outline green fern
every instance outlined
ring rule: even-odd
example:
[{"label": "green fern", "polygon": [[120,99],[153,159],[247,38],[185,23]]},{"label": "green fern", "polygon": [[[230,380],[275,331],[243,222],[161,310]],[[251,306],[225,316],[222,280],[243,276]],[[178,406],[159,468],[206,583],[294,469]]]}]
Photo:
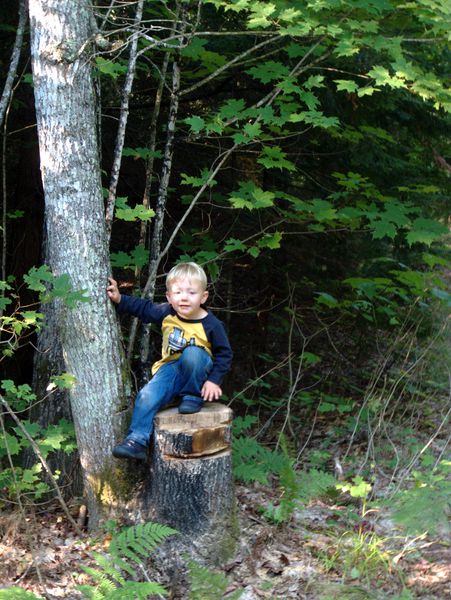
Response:
[{"label": "green fern", "polygon": [[159,584],[152,582],[146,582],[126,581],[124,572],[136,579],[140,576],[135,566],[142,567],[142,563],[163,540],[177,532],[173,528],[151,522],[127,528],[114,536],[108,549],[108,556],[96,552],[92,554],[99,568],[87,567],[81,567],[93,580],[96,585],[83,585],[76,587],[90,600],[130,600],[141,599],[145,600],[152,594],[166,595],[167,591]]},{"label": "green fern", "polygon": [[304,504],[314,499],[320,498],[325,495],[331,490],[335,488],[337,481],[332,474],[320,470],[312,469],[308,471],[301,471],[298,476],[299,492],[299,499]]},{"label": "green fern", "polygon": [[40,596],[38,596],[31,592],[21,589],[23,588],[14,587],[0,590],[0,600],[45,600]]},{"label": "green fern", "polygon": [[307,503],[309,500],[323,496],[330,490],[334,488],[337,482],[331,474],[314,469],[297,473],[294,466],[295,461],[291,456],[286,438],[281,435],[281,452],[272,451],[264,447],[252,438],[239,438],[234,441],[233,451],[234,461],[234,473],[237,478],[246,482],[257,481],[264,484],[268,484],[268,474],[276,475],[279,479],[279,485],[281,493],[280,500],[276,506],[270,503],[263,511],[264,516],[273,522],[280,523],[288,520],[299,505]]},{"label": "green fern", "polygon": [[286,458],[281,454],[267,449],[252,438],[241,437],[234,440],[233,447],[234,473],[237,478],[246,482],[257,481],[264,484],[268,484],[268,474],[279,474],[286,463]]},{"label": "green fern", "polygon": [[[187,562],[189,571],[190,589],[189,600],[217,600],[223,597],[228,587],[229,583],[227,577],[220,572],[214,571],[200,565],[187,557]],[[227,596],[227,600],[237,600],[242,594],[244,590],[237,590],[232,594]]]}]

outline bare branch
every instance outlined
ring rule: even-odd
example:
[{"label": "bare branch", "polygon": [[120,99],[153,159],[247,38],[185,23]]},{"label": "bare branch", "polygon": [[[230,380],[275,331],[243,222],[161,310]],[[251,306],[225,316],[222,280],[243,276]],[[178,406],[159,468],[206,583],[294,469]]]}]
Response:
[{"label": "bare branch", "polygon": [[21,0],[19,7],[19,20],[17,28],[16,36],[4,89],[0,101],[0,126],[2,125],[6,110],[11,96],[14,80],[16,76],[18,64],[20,57],[24,34],[28,16],[27,8],[28,0]]},{"label": "bare branch", "polygon": [[[130,51],[127,73],[122,95],[121,107],[119,121],[113,164],[111,171],[111,178],[108,195],[105,217],[107,239],[110,240],[116,196],[118,182],[125,136],[126,125],[128,120],[130,96],[134,79],[137,55],[138,33],[132,36]],[[137,27],[142,19],[144,0],[140,0],[137,5],[135,21]]]}]

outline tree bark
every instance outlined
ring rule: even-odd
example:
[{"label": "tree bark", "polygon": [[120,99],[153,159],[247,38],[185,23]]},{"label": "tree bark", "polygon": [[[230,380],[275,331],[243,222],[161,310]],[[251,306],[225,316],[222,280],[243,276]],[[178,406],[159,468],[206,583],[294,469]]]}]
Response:
[{"label": "tree bark", "polygon": [[88,52],[92,18],[90,0],[34,0],[30,5],[31,50],[42,176],[45,198],[45,215],[50,266],[56,276],[67,272],[74,290],[85,290],[90,299],[88,303],[79,303],[72,309],[59,302],[55,304],[58,336],[60,341],[66,370],[75,376],[76,382],[70,392],[70,396],[89,510],[90,527],[94,529],[126,493],[126,478],[110,454],[111,448],[123,433],[127,402],[123,381],[123,359],[115,314],[105,292],[109,267],[96,132],[95,100]]}]

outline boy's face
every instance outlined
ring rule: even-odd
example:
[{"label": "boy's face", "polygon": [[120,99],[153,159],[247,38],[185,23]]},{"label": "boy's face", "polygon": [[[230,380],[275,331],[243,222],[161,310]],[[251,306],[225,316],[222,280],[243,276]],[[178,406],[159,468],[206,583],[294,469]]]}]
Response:
[{"label": "boy's face", "polygon": [[204,290],[199,281],[188,279],[178,279],[171,282],[167,291],[166,296],[168,301],[180,317],[187,319],[194,319],[201,318],[205,313],[201,307],[208,297],[208,292]]}]

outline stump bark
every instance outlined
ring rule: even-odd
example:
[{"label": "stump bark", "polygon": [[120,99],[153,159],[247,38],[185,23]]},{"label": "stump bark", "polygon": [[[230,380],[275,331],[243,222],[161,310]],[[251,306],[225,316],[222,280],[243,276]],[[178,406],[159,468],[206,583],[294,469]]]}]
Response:
[{"label": "stump bark", "polygon": [[185,552],[209,565],[219,565],[233,555],[238,534],[234,488],[232,474],[231,437],[232,410],[218,403],[207,403],[199,414],[180,415],[177,408],[169,408],[157,414],[150,463],[150,475],[144,487],[141,502],[142,518],[166,524],[179,531],[179,535],[167,541],[164,553],[173,555],[175,546],[178,555]]}]

